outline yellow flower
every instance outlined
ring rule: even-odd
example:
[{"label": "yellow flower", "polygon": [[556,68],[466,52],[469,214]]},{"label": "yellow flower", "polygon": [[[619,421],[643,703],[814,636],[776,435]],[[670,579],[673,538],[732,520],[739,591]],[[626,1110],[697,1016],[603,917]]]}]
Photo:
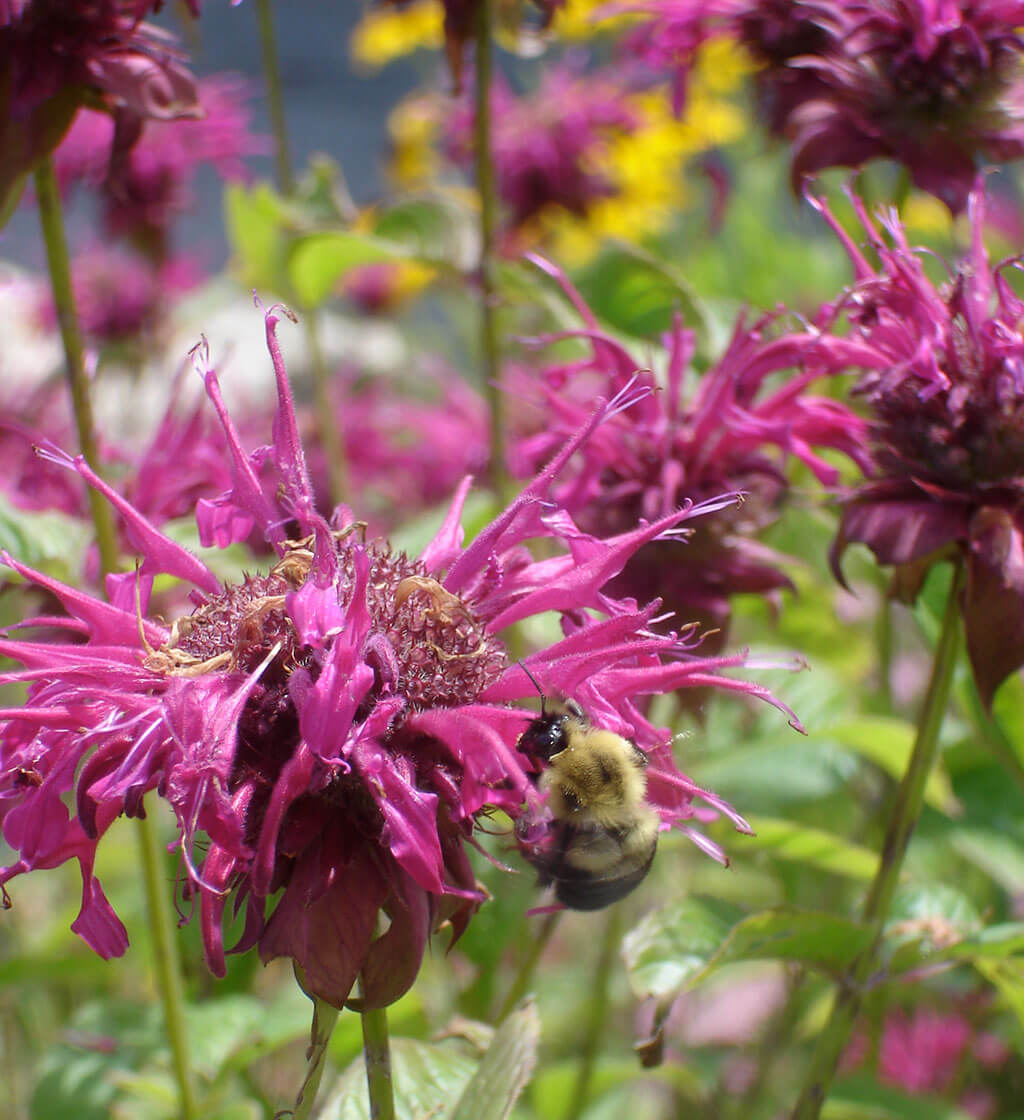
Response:
[{"label": "yellow flower", "polygon": [[902,204],[900,217],[905,228],[919,234],[947,237],[951,235],[954,223],[948,208],[934,196],[915,191]]},{"label": "yellow flower", "polygon": [[352,60],[367,67],[378,68],[422,48],[439,49],[443,42],[443,8],[434,0],[417,0],[401,8],[377,9],[369,10],[356,26],[349,43]]},{"label": "yellow flower", "polygon": [[637,23],[645,17],[641,14],[626,13],[613,16],[603,16],[596,19],[593,13],[609,6],[609,0],[565,0],[564,6],[556,9],[553,21],[553,28],[558,37],[569,40],[587,40],[611,31],[618,31],[632,23]]},{"label": "yellow flower", "polygon": [[436,179],[440,168],[440,160],[436,143],[438,130],[439,108],[434,99],[428,96],[408,98],[398,104],[388,117],[388,130],[391,138],[392,152],[389,168],[391,176],[399,186],[409,189],[419,187]]},{"label": "yellow flower", "polygon": [[542,217],[542,234],[554,242],[556,253],[571,264],[583,263],[599,250],[601,242],[609,237],[640,242],[664,229],[692,200],[684,172],[686,163],[701,152],[739,140],[747,128],[741,108],[713,93],[698,70],[690,89],[685,116],[676,120],[663,91],[638,94],[629,100],[642,122],[636,132],[611,139],[596,166],[613,187],[611,195],[592,204],[584,217],[569,216],[563,211],[551,211]]}]

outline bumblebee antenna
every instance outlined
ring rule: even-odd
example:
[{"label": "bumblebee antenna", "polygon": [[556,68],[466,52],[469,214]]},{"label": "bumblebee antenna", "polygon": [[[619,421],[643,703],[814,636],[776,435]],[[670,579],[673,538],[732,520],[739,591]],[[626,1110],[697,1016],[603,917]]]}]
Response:
[{"label": "bumblebee antenna", "polygon": [[521,659],[517,663],[533,684],[540,697],[541,703],[541,718],[546,718],[546,697],[538,682],[532,673],[527,667]]}]

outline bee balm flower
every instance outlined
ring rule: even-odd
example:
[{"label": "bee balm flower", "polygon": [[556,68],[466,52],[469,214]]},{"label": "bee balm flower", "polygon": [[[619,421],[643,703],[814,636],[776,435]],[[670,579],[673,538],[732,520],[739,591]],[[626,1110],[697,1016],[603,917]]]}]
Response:
[{"label": "bee balm flower", "polygon": [[[477,815],[493,806],[513,817],[544,811],[516,744],[535,713],[519,702],[537,698],[529,672],[553,691],[576,696],[598,723],[632,738],[649,756],[647,799],[665,823],[677,824],[714,857],[723,853],[689,824],[715,810],[741,817],[677,772],[667,730],[652,727],[639,706],[644,696],[680,687],[717,685],[774,700],[762,689],[718,675],[723,666],[743,660],[697,658],[680,635],[652,631],[654,609],[608,598],[601,589],[640,546],[673,531],[694,511],[684,508],[608,540],[587,535],[550,499],[552,480],[565,461],[616,409],[634,403],[631,391],[598,408],[565,448],[475,540],[464,546],[459,521],[467,479],[437,535],[416,559],[395,552],[383,541],[367,542],[344,506],[328,522],[316,511],[271,311],[266,326],[279,394],[272,445],[247,455],[224,408],[217,377],[200,348],[195,357],[225,431],[232,471],[232,489],[196,511],[202,538],[224,545],[260,527],[278,555],[270,570],[224,586],[195,556],[169,540],[77,459],[66,463],[109,497],[143,558],[137,573],[109,578],[106,603],[5,558],[24,578],[56,595],[68,612],[65,641],[0,640],[0,652],[25,666],[3,678],[29,682],[25,704],[0,713],[0,816],[17,861],[0,871],[0,885],[27,871],[77,858],[82,868],[84,902],[73,927],[101,956],[123,953],[127,937],[92,871],[97,843],[116,815],[141,813],[144,793],[155,789],[175,809],[188,891],[198,896],[205,952],[212,972],[225,971],[222,914],[231,897],[247,918],[236,952],[258,945],[261,958],[290,957],[303,969],[305,989],[340,1007],[358,977],[367,1006],[387,1005],[412,985],[429,934],[448,919],[457,937],[481,901],[465,850]],[[564,638],[518,663],[511,661],[500,632],[522,619],[553,610],[562,617]],[[170,624],[142,617],[157,571],[192,583],[195,610]],[[531,538],[545,538],[547,559],[536,561],[523,545]],[[271,485],[260,485],[259,465],[272,469]],[[390,920],[386,932],[375,937],[380,911]]]},{"label": "bee balm flower", "polygon": [[826,317],[846,316],[853,328],[854,338],[828,340],[850,348],[849,364],[866,370],[856,390],[869,406],[875,467],[868,480],[847,499],[832,557],[835,571],[848,543],[866,543],[880,563],[895,566],[899,596],[912,600],[931,562],[957,552],[967,565],[963,612],[969,656],[981,694],[988,704],[1001,681],[1024,664],[1024,307],[1003,275],[1017,260],[991,267],[982,242],[983,192],[979,184],[971,198],[972,245],[966,259],[938,287],[927,276],[919,253],[910,247],[894,210],[879,216],[887,241],[856,198],[852,201],[881,267],[875,268],[840,227],[822,201],[811,199],[841,239],[854,265],[856,281],[850,292]]}]

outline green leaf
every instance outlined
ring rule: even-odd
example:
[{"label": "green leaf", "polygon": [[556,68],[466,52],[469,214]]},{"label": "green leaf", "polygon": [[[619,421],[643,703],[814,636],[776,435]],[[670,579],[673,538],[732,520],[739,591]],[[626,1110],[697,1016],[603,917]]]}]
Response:
[{"label": "green leaf", "polygon": [[687,898],[660,908],[648,914],[623,938],[622,951],[632,989],[639,1000],[654,997],[663,998],[681,990],[700,974],[724,940],[740,912],[717,901]]},{"label": "green leaf", "polygon": [[297,1039],[309,1037],[309,1000],[290,984],[271,1002],[251,996],[237,995],[212,1000],[186,1008],[186,1021],[191,1044],[191,1058],[195,1069],[212,1080],[231,1071],[239,1069]]},{"label": "green leaf", "polygon": [[[820,729],[820,734],[827,736],[873,762],[898,782],[902,778],[912,751],[917,728],[911,722],[894,718],[869,716],[843,721]],[[931,771],[925,789],[925,800],[931,806],[948,815],[956,814],[960,808],[948,776],[938,764]]]},{"label": "green leaf", "polygon": [[1008,676],[995,694],[992,705],[992,716],[1019,762],[1024,766],[1024,680],[1018,672]]},{"label": "green leaf", "polygon": [[[450,1039],[429,1043],[403,1038],[390,1040],[396,1116],[396,1120],[422,1120],[427,1116],[439,1118],[463,1092],[479,1066],[480,1060],[461,1039]],[[347,1120],[370,1120],[364,1060],[360,1055],[317,1102],[317,1115],[325,1118],[343,1117]]]},{"label": "green leaf", "polygon": [[1016,958],[996,960],[981,958],[974,961],[974,968],[998,990],[1017,1018],[1019,1024],[1024,1028],[1024,958]]},{"label": "green leaf", "polygon": [[937,952],[978,933],[982,925],[980,915],[972,902],[956,889],[940,883],[907,884],[896,890],[885,927],[885,947],[891,953],[890,968],[893,972],[903,972],[932,959]]},{"label": "green leaf", "polygon": [[983,871],[1006,891],[1016,893],[1024,879],[1024,844],[1019,839],[993,829],[976,827],[958,827],[949,834],[949,844],[957,853]]},{"label": "green leaf", "polygon": [[860,880],[870,880],[875,872],[878,860],[877,854],[867,848],[847,841],[832,833],[786,820],[763,817],[748,817],[755,836],[738,841],[735,846],[737,854],[750,847],[769,853],[777,858],[794,861],[806,866]]},{"label": "green leaf", "polygon": [[707,313],[695,291],[683,277],[662,260],[635,245],[617,241],[578,279],[581,292],[599,319],[617,329],[632,335],[647,338],[657,338],[671,327],[673,316],[677,311],[682,313],[687,324],[706,334]]},{"label": "green leaf", "polygon": [[[694,1069],[680,1062],[671,1062],[650,1070],[643,1069],[635,1059],[598,1057],[590,1082],[590,1099],[597,1103],[615,1099],[614,1094],[634,1086],[658,1103],[658,1114],[663,1116],[662,1093],[650,1094],[649,1087],[663,1087],[662,1092],[675,1098],[679,1105],[678,1115],[689,1115],[683,1102],[689,1102],[695,1116],[703,1105],[705,1089]],[[559,1062],[546,1063],[536,1076],[530,1092],[530,1100],[534,1112],[544,1120],[561,1120],[566,1116],[579,1074],[578,1058]],[[596,1109],[593,1105],[585,1112],[589,1118]],[[626,1115],[620,1110],[612,1116]]]},{"label": "green leaf", "polygon": [[540,1036],[540,1022],[534,1002],[530,1000],[515,1010],[497,1030],[480,1065],[467,1085],[450,1115],[450,1120],[505,1120],[533,1073]]},{"label": "green leaf", "polygon": [[703,979],[724,965],[747,960],[774,959],[798,963],[835,975],[845,970],[856,956],[870,944],[873,935],[869,928],[851,919],[828,913],[781,908],[752,915],[737,924],[698,978]]},{"label": "green leaf", "polygon": [[410,255],[400,246],[369,234],[341,230],[329,232],[314,233],[299,237],[289,248],[287,255],[287,271],[289,280],[301,306],[306,309],[317,308],[336,290],[339,280],[352,269],[363,265],[403,259]]},{"label": "green leaf", "polygon": [[881,1084],[868,1075],[857,1075],[836,1081],[822,1110],[822,1120],[970,1120],[969,1115],[950,1103],[934,1097],[921,1094],[910,1095],[898,1089]]},{"label": "green leaf", "polygon": [[[0,495],[0,547],[22,563],[64,580],[74,580],[81,573],[87,548],[92,539],[92,530],[89,522],[57,511],[28,511],[20,509],[4,497]],[[4,579],[18,579],[13,572],[7,570]]]},{"label": "green leaf", "polygon": [[448,265],[458,267],[468,248],[475,239],[475,222],[470,212],[450,198],[439,196],[404,199],[379,211],[374,222],[374,232],[376,236],[402,249],[404,254],[440,266]]},{"label": "green leaf", "polygon": [[69,1115],[78,1120],[109,1120],[113,1103],[120,1093],[119,1077],[143,1066],[164,1043],[159,1011],[155,1006],[141,1007],[104,999],[86,1005],[73,1015],[60,1040],[46,1051],[32,1098],[31,1113],[33,1120],[65,1120]]},{"label": "green leaf", "polygon": [[286,238],[284,232],[285,211],[283,202],[269,184],[259,183],[250,188],[235,184],[225,187],[224,198],[226,229],[235,267],[244,285],[267,293],[271,292],[286,295],[284,265]]}]

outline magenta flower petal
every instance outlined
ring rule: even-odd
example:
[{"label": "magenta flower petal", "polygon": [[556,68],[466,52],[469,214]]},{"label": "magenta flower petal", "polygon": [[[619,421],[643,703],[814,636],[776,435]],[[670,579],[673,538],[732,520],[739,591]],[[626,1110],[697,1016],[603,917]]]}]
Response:
[{"label": "magenta flower petal", "polygon": [[[840,238],[853,263],[856,283],[842,301],[823,310],[820,320],[830,333],[840,320],[848,320],[861,353],[848,351],[850,363],[865,370],[855,389],[870,408],[874,464],[865,483],[848,496],[832,554],[834,572],[849,542],[866,543],[880,563],[896,566],[895,585],[902,597],[914,598],[930,563],[955,551],[967,562],[968,588],[963,604],[969,656],[980,691],[987,704],[1003,679],[1024,664],[1024,647],[1018,631],[1023,591],[1020,568],[1020,513],[1024,472],[1024,339],[1021,333],[1022,306],[1001,275],[1015,260],[992,267],[983,246],[984,192],[980,179],[970,200],[971,245],[966,257],[940,288],[932,283],[893,211],[879,214],[877,224],[858,201],[854,208],[881,266],[874,270],[845,233]],[[822,201],[813,201],[835,232],[839,226]]]},{"label": "magenta flower petal", "polygon": [[[666,689],[717,686],[779,703],[764,690],[720,674],[744,660],[701,657],[691,632],[657,631],[656,606],[612,598],[605,581],[647,543],[662,538],[699,509],[681,509],[611,536],[582,531],[552,496],[568,460],[626,410],[645,403],[649,390],[626,381],[608,403],[600,402],[517,499],[465,547],[458,521],[468,487],[462,486],[438,535],[417,560],[370,539],[341,506],[330,525],[316,508],[270,310],[265,325],[279,390],[272,446],[249,453],[228,416],[203,349],[195,357],[222,429],[231,488],[196,513],[225,542],[245,523],[265,535],[276,555],[269,570],[223,585],[104,483],[150,578],[167,571],[193,584],[192,611],[164,626],[69,588],[8,559],[25,579],[52,592],[77,621],[50,629],[47,642],[0,636],[0,651],[22,665],[0,678],[27,684],[25,705],[0,712],[0,820],[17,860],[0,871],[0,885],[35,868],[80,859],[85,905],[77,929],[104,954],[123,949],[123,935],[91,874],[96,846],[118,814],[139,815],[147,792],[166,798],[176,812],[185,892],[198,902],[205,956],[213,973],[224,974],[224,907],[244,912],[244,933],[231,949],[292,958],[308,991],[342,1007],[359,975],[367,1007],[394,1001],[413,983],[430,934],[445,924],[458,936],[483,900],[465,850],[479,815],[501,808],[513,819],[523,851],[547,835],[552,821],[518,740],[535,713],[536,688],[502,643],[500,627],[542,611],[559,611],[565,638],[527,658],[531,673],[548,688],[574,694],[597,723],[631,737],[650,757],[651,804],[667,824],[677,824],[717,858],[725,858],[695,828],[717,812],[743,819],[676,770],[669,730],[651,725],[645,699]],[[543,538],[547,559],[535,561],[526,544]],[[390,925],[376,937],[381,912]]]}]

